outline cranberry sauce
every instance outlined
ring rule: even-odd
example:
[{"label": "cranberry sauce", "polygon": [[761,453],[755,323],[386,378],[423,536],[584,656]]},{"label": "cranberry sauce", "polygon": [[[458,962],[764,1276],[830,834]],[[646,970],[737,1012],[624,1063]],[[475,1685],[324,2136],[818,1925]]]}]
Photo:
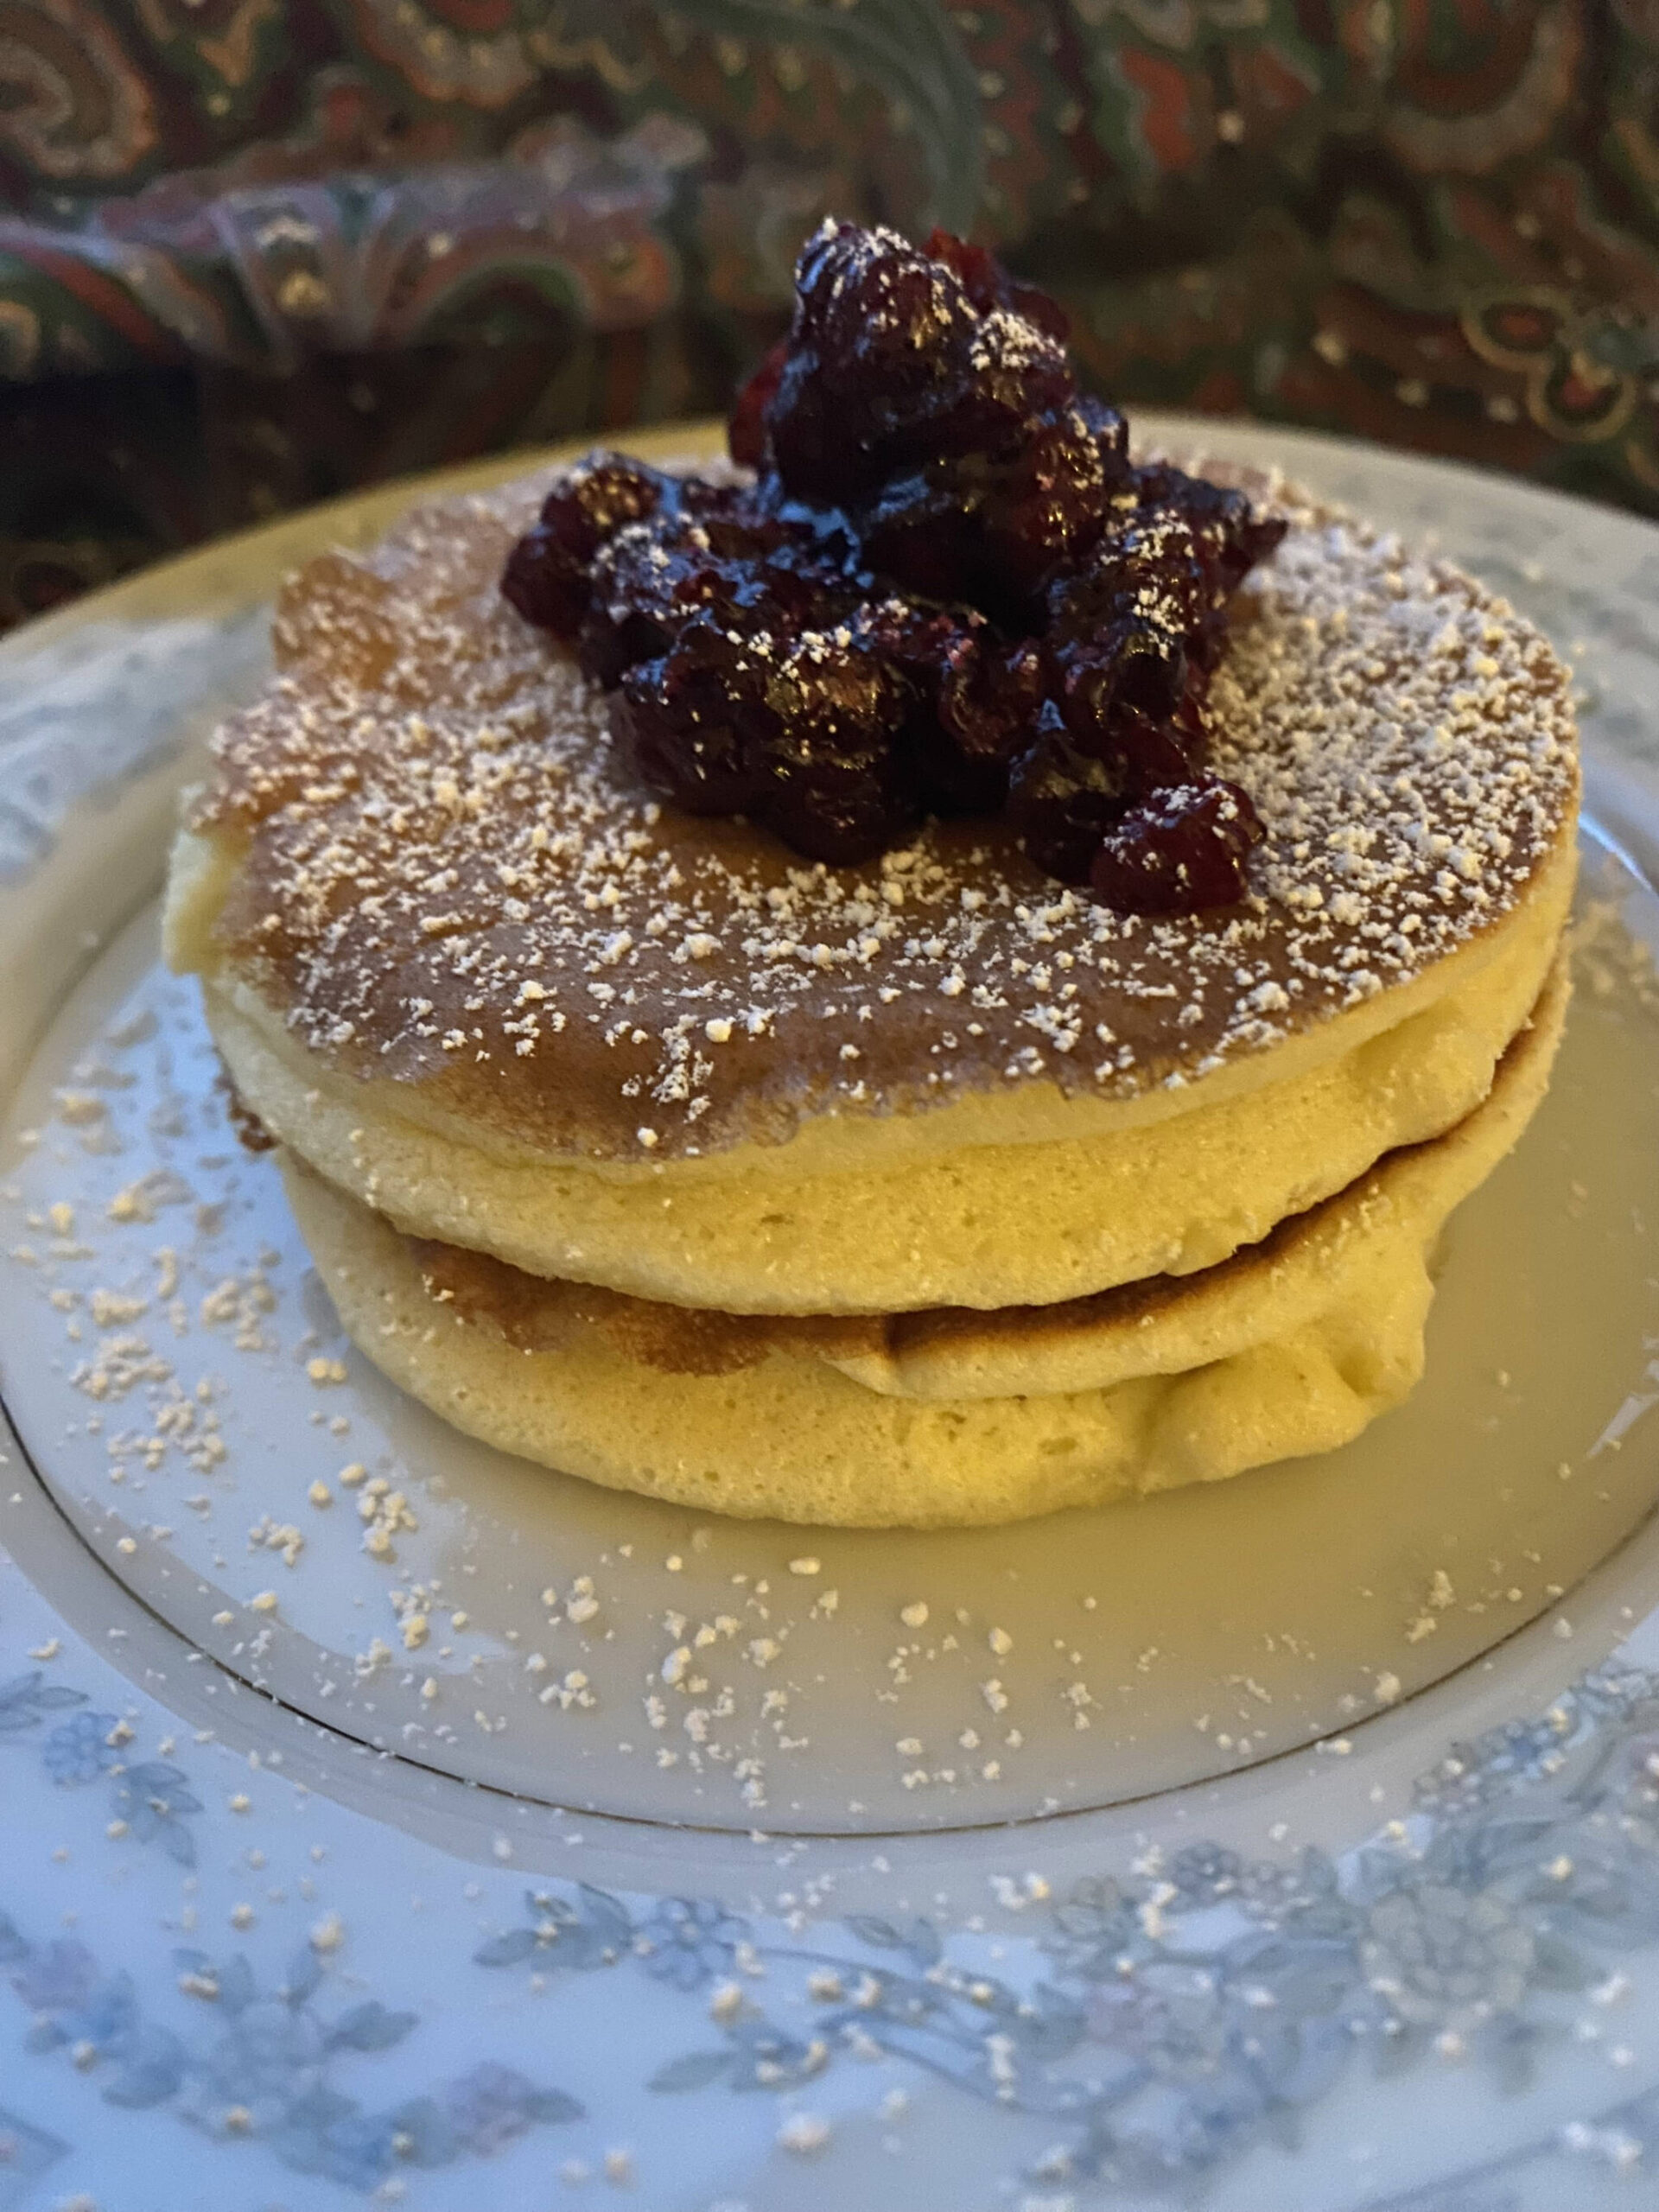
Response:
[{"label": "cranberry sauce", "polygon": [[1122,415],[1076,387],[1058,305],[1008,276],[986,251],[939,231],[918,251],[891,232],[826,223],[801,255],[793,327],[739,397],[729,424],[732,456],[755,474],[752,485],[682,481],[620,454],[597,454],[563,476],[507,561],[501,589],[524,618],[576,647],[585,671],[613,692],[612,728],[645,783],[687,810],[751,817],[810,859],[852,863],[904,838],[927,814],[1007,814],[1037,865],[1123,912],[1182,914],[1236,901],[1261,827],[1247,792],[1206,770],[1203,700],[1224,641],[1227,601],[1247,572],[1280,542],[1285,524],[1254,515],[1245,498],[1164,465],[1133,466]]}]

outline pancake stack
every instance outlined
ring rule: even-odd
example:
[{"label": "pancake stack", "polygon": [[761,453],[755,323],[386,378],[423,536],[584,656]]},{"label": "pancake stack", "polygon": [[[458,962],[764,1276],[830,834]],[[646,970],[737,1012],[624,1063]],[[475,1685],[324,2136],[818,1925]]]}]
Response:
[{"label": "pancake stack", "polygon": [[200,977],[207,1017],[240,1101],[279,1144],[294,1211],[347,1330],[371,1361],[460,1428],[566,1472],[714,1511],[852,1526],[982,1523],[1218,1477],[1349,1440],[1417,1381],[1438,1231],[1518,1137],[1545,1087],[1566,1001],[1559,944],[1573,884],[1577,762],[1567,676],[1539,634],[1466,576],[1274,484],[1245,485],[1289,533],[1239,594],[1207,707],[1215,770],[1248,790],[1266,829],[1239,906],[1179,918],[1121,914],[1044,876],[997,818],[937,822],[860,866],[813,865],[741,819],[691,819],[632,782],[607,739],[603,695],[502,599],[498,580],[553,478],[546,472],[416,512],[369,556],[325,555],[289,583],[277,610],[271,684],[221,731],[175,852],[166,922],[170,959]]}]

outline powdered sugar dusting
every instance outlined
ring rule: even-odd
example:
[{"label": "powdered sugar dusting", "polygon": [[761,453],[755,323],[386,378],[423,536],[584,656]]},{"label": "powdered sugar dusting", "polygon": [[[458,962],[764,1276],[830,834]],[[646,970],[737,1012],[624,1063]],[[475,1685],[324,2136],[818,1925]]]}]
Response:
[{"label": "powdered sugar dusting", "polygon": [[1467,578],[1257,479],[1246,488],[1292,518],[1291,535],[1241,600],[1212,696],[1216,767],[1249,789],[1268,828],[1246,905],[1231,913],[1159,920],[1116,915],[1043,878],[993,822],[931,825],[906,846],[856,869],[807,865],[746,824],[678,817],[620,780],[606,732],[606,701],[499,599],[500,563],[546,486],[546,476],[417,514],[367,562],[333,555],[302,575],[278,620],[279,675],[264,700],[226,727],[198,823],[247,830],[248,855],[220,924],[226,955],[280,1007],[308,1046],[352,1071],[431,1084],[474,1117],[557,1149],[659,1160],[753,1137],[781,1140],[809,1114],[918,1110],[965,1092],[1040,1084],[1110,1096],[1192,1078],[1419,974],[1513,908],[1573,810],[1577,771],[1566,675],[1540,635]]}]

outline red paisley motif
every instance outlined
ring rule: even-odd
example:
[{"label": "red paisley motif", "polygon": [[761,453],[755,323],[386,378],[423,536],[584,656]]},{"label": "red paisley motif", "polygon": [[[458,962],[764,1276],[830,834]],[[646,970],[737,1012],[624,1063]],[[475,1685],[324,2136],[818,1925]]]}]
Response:
[{"label": "red paisley motif", "polygon": [[1465,0],[1456,12],[1467,33],[1459,68],[1430,60],[1431,0],[1408,0],[1402,12],[1408,33],[1397,59],[1394,80],[1398,96],[1391,102],[1383,128],[1387,142],[1416,170],[1480,175],[1545,145],[1573,96],[1584,34],[1576,0],[1499,10],[1488,0]]},{"label": "red paisley motif", "polygon": [[963,39],[988,106],[984,133],[988,164],[982,227],[987,236],[1003,239],[1062,211],[1071,203],[1071,174],[1063,143],[1063,125],[1074,125],[1065,88],[1041,41],[1033,37],[1032,10],[1020,0],[988,0],[962,21]]},{"label": "red paisley motif", "polygon": [[1511,97],[1526,73],[1546,9],[1535,0],[1396,0],[1394,81],[1396,90],[1424,113],[1446,118],[1486,111]]},{"label": "red paisley motif", "polygon": [[1119,53],[1116,66],[1128,86],[1141,97],[1139,133],[1158,168],[1169,175],[1180,175],[1197,170],[1211,144],[1212,137],[1207,88],[1198,76],[1175,62],[1141,48],[1130,47]]}]

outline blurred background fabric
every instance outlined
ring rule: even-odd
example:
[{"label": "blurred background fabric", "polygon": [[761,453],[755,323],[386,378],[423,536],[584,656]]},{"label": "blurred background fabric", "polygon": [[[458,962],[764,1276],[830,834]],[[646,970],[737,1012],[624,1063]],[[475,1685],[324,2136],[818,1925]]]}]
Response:
[{"label": "blurred background fabric", "polygon": [[724,406],[733,385],[785,322],[795,251],[824,212],[971,232],[1065,300],[1088,378],[1113,397],[1295,422],[1470,459],[1659,514],[1659,0],[689,0],[676,9],[595,0],[0,0],[0,629],[162,555],[358,485],[500,449]]}]

